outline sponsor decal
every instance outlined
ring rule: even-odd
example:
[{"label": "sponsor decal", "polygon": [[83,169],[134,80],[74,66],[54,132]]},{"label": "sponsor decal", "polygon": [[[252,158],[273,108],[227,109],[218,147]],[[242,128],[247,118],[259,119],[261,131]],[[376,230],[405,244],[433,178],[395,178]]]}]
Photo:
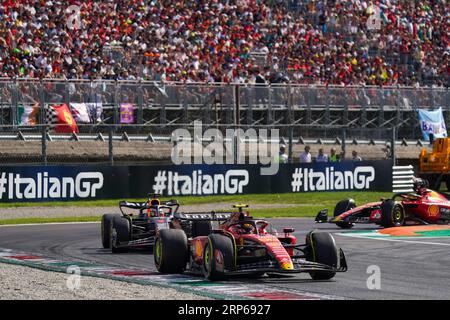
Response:
[{"label": "sponsor decal", "polygon": [[225,194],[244,194],[244,188],[249,184],[249,172],[246,170],[229,170],[222,174],[212,174],[214,175],[203,174],[202,170],[195,170],[189,175],[182,175],[177,172],[172,171],[160,170],[154,178],[153,191],[159,194],[166,194],[170,196],[175,195],[202,195]]},{"label": "sponsor decal", "polygon": [[381,209],[375,209],[377,210],[373,210],[370,215],[370,219],[368,220],[372,221],[376,221],[381,219]]},{"label": "sponsor decal", "polygon": [[370,189],[370,185],[375,179],[375,168],[371,166],[361,166],[354,169],[355,170],[335,171],[334,167],[329,167],[325,168],[325,171],[315,171],[314,168],[296,168],[294,173],[292,175],[292,192],[322,191],[333,190],[366,190]]},{"label": "sponsor decal", "polygon": [[31,177],[16,173],[10,173],[0,172],[0,200],[5,196],[10,200],[15,199],[25,199],[30,200],[41,199],[96,198],[97,192],[103,187],[104,179],[102,172],[83,172],[79,173],[74,177],[54,176],[50,176],[47,171],[37,173],[37,174]]},{"label": "sponsor decal", "polygon": [[429,216],[432,216],[433,217],[438,215],[440,211],[439,208],[440,207],[436,205],[432,205],[430,206],[429,206],[428,210]]}]

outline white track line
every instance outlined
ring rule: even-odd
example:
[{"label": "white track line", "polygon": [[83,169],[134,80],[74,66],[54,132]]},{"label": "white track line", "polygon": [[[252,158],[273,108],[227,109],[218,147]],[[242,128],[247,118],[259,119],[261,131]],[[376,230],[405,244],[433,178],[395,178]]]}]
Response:
[{"label": "white track line", "polygon": [[2,227],[13,227],[32,226],[40,226],[57,225],[61,225],[80,224],[98,224],[101,222],[99,221],[94,221],[90,222],[63,222],[45,223],[39,223],[21,224],[2,225],[0,225],[0,229]]},{"label": "white track line", "polygon": [[409,243],[422,244],[426,244],[442,246],[450,246],[450,243],[445,243],[431,242],[411,241],[400,239],[381,238],[377,237],[367,237],[357,236],[353,236],[338,234],[338,235],[346,237],[350,237],[362,239],[369,239],[387,241],[398,242]]}]

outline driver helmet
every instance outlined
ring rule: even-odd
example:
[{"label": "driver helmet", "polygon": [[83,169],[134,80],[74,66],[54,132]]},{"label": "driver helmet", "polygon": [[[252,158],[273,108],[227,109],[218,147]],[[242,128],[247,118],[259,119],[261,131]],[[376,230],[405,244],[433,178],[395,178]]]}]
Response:
[{"label": "driver helmet", "polygon": [[158,209],[154,208],[153,207],[150,211],[150,216],[153,217],[157,217],[158,215]]},{"label": "driver helmet", "polygon": [[416,192],[420,193],[420,192],[423,188],[427,188],[428,186],[428,181],[420,178],[413,178],[413,188]]},{"label": "driver helmet", "polygon": [[255,229],[253,225],[249,223],[245,223],[241,224],[241,226],[242,229],[244,234],[248,234],[253,233],[254,229]]}]

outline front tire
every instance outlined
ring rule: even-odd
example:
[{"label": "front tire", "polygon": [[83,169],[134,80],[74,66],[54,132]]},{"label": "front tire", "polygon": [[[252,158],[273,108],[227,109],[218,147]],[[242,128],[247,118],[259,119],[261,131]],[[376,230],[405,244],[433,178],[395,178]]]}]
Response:
[{"label": "front tire", "polygon": [[118,245],[126,244],[130,241],[131,233],[131,228],[129,220],[121,216],[114,216],[111,225],[111,231],[110,235],[111,245],[110,245],[112,253],[123,253],[128,252],[128,247],[119,247]]},{"label": "front tire", "polygon": [[387,200],[382,203],[381,208],[382,214],[381,225],[384,227],[396,227],[403,226],[405,221],[405,211],[403,207],[400,203],[396,202],[393,200]]},{"label": "front tire", "polygon": [[217,234],[212,234],[208,237],[208,241],[204,247],[203,256],[203,272],[206,279],[213,281],[222,280],[226,277],[225,270],[232,270],[235,264],[235,257],[234,246],[232,240],[228,237],[223,235]]},{"label": "front tire", "polygon": [[188,242],[185,232],[183,230],[173,229],[161,229],[156,239],[153,251],[155,264],[156,267],[159,272],[167,274],[175,274],[183,272],[189,259]]},{"label": "front tire", "polygon": [[[356,204],[354,200],[349,198],[349,199],[342,200],[336,204],[333,215],[336,217],[347,211],[352,209],[356,207]],[[353,227],[353,224],[346,221],[340,221],[335,223],[337,226],[343,229],[349,229]]]},{"label": "front tire", "polygon": [[113,218],[117,216],[120,217],[120,214],[105,214],[102,216],[101,225],[101,236],[102,244],[103,248],[108,249],[110,248],[111,244],[111,233],[110,231]]},{"label": "front tire", "polygon": [[[307,260],[319,263],[335,268],[339,268],[340,256],[340,249],[338,248],[332,235],[326,232],[320,232],[312,231],[307,235],[306,242],[309,246]],[[329,271],[314,271],[309,273],[313,280],[327,280],[333,278],[337,272]]]}]

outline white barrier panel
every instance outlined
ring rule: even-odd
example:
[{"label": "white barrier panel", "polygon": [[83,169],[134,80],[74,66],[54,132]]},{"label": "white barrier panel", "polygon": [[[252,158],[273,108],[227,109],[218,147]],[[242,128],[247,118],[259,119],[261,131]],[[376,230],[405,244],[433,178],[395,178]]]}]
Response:
[{"label": "white barrier panel", "polygon": [[407,166],[393,166],[393,179],[392,190],[394,193],[405,192],[413,192],[414,176],[413,165]]}]

